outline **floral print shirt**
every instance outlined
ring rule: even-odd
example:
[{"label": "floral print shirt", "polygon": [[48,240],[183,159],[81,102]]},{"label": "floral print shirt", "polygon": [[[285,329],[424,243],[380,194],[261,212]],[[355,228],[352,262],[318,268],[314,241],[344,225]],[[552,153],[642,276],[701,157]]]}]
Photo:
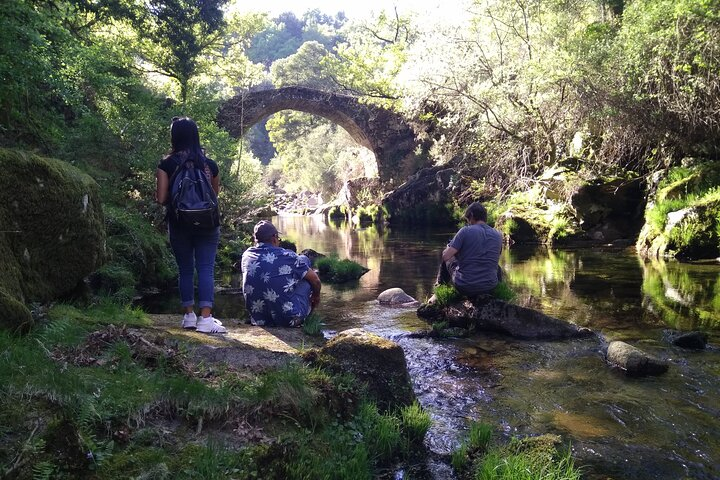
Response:
[{"label": "floral print shirt", "polygon": [[252,325],[283,326],[293,326],[297,322],[301,322],[308,313],[307,308],[307,299],[301,299],[294,295],[296,286],[305,276],[310,267],[310,261],[306,256],[297,254],[293,251],[274,246],[269,243],[260,243],[256,246],[250,247],[243,253],[241,262],[242,274],[243,293]]}]

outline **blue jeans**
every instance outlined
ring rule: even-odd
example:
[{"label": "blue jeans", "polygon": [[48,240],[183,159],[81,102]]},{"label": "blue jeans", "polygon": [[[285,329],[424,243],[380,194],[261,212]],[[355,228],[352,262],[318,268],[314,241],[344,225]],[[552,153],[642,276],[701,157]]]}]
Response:
[{"label": "blue jeans", "polygon": [[214,300],[214,268],[219,238],[219,228],[196,231],[189,230],[169,225],[169,236],[171,247],[175,257],[179,272],[178,285],[183,308],[194,305],[194,274],[196,269],[198,276],[198,304],[200,308],[213,306]]}]

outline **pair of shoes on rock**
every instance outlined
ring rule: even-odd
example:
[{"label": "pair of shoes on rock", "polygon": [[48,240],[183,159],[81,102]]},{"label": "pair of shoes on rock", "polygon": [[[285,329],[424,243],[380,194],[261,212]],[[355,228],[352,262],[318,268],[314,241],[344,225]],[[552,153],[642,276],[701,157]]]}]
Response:
[{"label": "pair of shoes on rock", "polygon": [[223,326],[221,321],[211,316],[198,318],[194,312],[184,314],[182,325],[183,329],[194,329],[199,332],[204,333],[227,333],[227,329]]}]

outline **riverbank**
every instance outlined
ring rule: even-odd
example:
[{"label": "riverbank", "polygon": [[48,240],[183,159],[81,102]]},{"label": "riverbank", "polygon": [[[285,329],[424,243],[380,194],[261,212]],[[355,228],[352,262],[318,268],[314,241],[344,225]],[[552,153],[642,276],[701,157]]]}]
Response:
[{"label": "riverbank", "polygon": [[[133,477],[267,479],[333,478],[353,480],[367,478],[440,478],[429,466],[432,455],[422,444],[431,419],[416,402],[393,406],[367,394],[370,390],[351,373],[317,365],[333,365],[331,350],[314,350],[326,343],[322,338],[307,335],[300,329],[262,328],[244,324],[236,319],[224,319],[229,331],[224,335],[207,335],[178,328],[177,315],[152,315],[107,303],[83,309],[60,304],[47,312],[48,322],[23,338],[0,334],[0,345],[5,353],[0,370],[3,439],[0,443],[0,465],[4,478],[55,477],[113,479]],[[481,446],[472,435],[451,458],[460,478],[471,477],[476,467],[509,459],[541,469],[558,459],[557,472],[574,472],[569,453],[557,458],[552,452],[557,439],[551,437],[539,452],[532,442],[517,441],[507,447],[490,445],[490,426],[482,427],[488,432]],[[377,336],[369,343],[363,340],[358,352],[374,357],[366,349],[400,347]],[[351,358],[352,340],[339,349],[344,360]],[[351,339],[373,338],[356,332]],[[392,380],[392,371],[378,376]],[[315,366],[312,357],[322,361]]]},{"label": "riverbank", "polygon": [[331,373],[302,360],[301,354],[319,343],[298,329],[263,329],[226,320],[230,333],[218,337],[179,329],[173,315],[153,315],[108,304],[84,310],[60,305],[48,311],[48,323],[22,338],[0,333],[3,356],[0,371],[3,438],[0,442],[0,464],[4,478],[54,477],[116,479],[150,475],[154,478],[384,478],[391,466],[408,460],[419,452],[416,443],[424,437],[424,413],[415,405],[381,412],[351,376]]}]

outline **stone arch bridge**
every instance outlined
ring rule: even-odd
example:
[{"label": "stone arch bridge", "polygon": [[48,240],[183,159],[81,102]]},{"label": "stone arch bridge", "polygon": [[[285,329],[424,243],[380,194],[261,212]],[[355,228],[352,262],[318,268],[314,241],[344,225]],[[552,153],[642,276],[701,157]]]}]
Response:
[{"label": "stone arch bridge", "polygon": [[248,92],[244,92],[230,99],[222,105],[218,114],[218,123],[236,138],[244,135],[248,129],[268,116],[283,110],[296,110],[324,117],[344,128],[357,143],[371,150],[376,157],[380,179],[386,184],[395,185],[403,182],[405,178],[423,166],[427,157],[425,150],[417,140],[413,130],[402,117],[392,111],[375,106],[360,103],[357,97],[312,89],[304,87],[285,87],[283,88]]}]

